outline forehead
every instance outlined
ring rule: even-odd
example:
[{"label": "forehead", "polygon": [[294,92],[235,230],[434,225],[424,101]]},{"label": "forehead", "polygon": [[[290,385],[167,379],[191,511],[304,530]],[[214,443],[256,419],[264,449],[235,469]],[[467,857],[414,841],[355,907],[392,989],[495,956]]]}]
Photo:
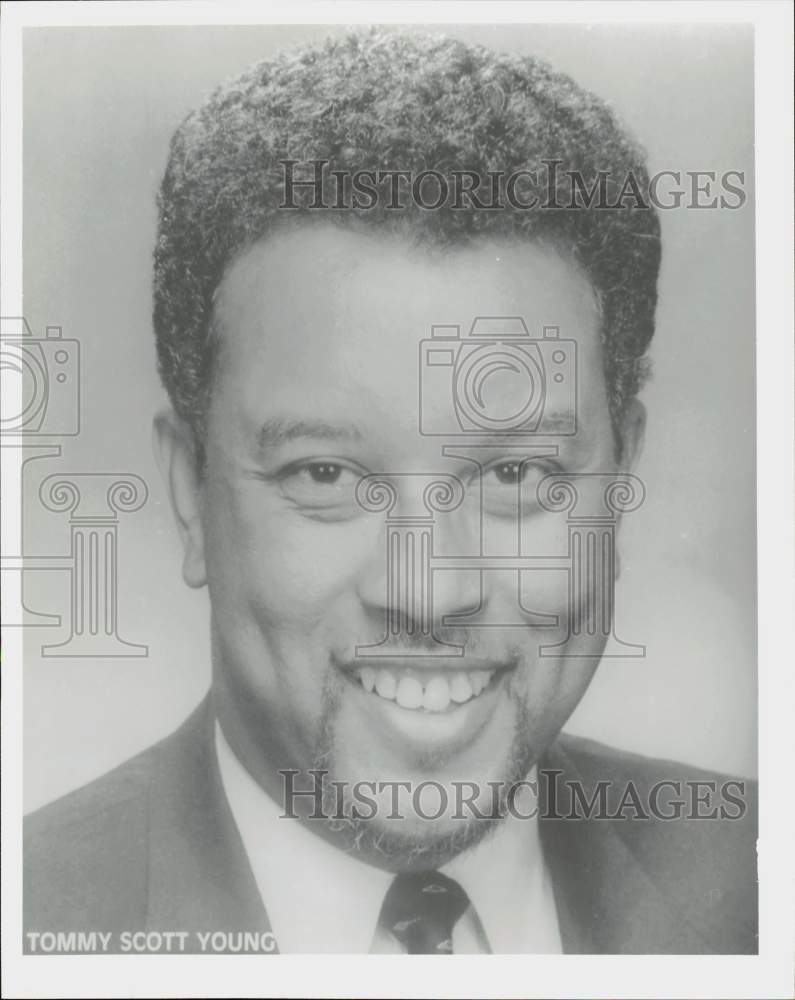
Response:
[{"label": "forehead", "polygon": [[265,400],[272,406],[321,401],[342,407],[370,403],[397,413],[403,399],[416,399],[420,341],[429,336],[432,324],[458,325],[465,334],[476,317],[522,316],[532,337],[541,337],[543,326],[559,326],[561,337],[577,339],[581,375],[591,375],[603,392],[597,303],[588,278],[551,248],[505,239],[440,250],[417,247],[404,238],[356,233],[321,224],[284,232],[254,246],[232,264],[220,287],[216,305],[220,388],[233,386],[238,406],[262,408]]}]

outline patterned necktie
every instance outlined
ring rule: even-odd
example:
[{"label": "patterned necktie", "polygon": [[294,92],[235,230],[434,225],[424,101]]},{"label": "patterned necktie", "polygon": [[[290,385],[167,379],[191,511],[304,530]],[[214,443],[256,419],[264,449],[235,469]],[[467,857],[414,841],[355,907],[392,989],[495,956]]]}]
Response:
[{"label": "patterned necktie", "polygon": [[469,905],[468,896],[458,883],[436,871],[408,874],[400,874],[395,877],[386,895],[380,917],[381,926],[390,931],[405,948],[408,954],[453,954],[452,938],[453,927]]}]

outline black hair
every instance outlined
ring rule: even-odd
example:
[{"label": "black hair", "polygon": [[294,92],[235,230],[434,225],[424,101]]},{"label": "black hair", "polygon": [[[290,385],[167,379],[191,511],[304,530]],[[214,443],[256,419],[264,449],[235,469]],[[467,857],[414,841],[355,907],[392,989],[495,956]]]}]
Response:
[{"label": "black hair", "polygon": [[[642,152],[607,104],[537,58],[499,53],[446,37],[406,31],[371,29],[286,52],[258,64],[216,90],[176,130],[158,200],[159,226],[154,265],[154,320],[160,373],[174,407],[202,440],[214,361],[212,328],[214,295],[231,260],[286,221],[319,214],[311,208],[285,209],[285,160],[327,159],[327,171],[461,169],[485,178],[490,172],[547,171],[552,160],[560,177],[576,174],[592,185],[602,173],[618,185],[628,176],[642,196],[649,183]],[[498,233],[551,242],[570,255],[587,274],[600,304],[602,348],[610,411],[616,433],[628,401],[636,395],[648,369],[643,358],[653,335],[660,253],[659,221],[654,208],[629,199],[612,208],[579,201],[575,208],[495,209],[445,205],[431,212],[412,203],[397,213],[383,206],[321,213],[338,223],[380,228],[410,227],[421,240],[443,246]]]}]

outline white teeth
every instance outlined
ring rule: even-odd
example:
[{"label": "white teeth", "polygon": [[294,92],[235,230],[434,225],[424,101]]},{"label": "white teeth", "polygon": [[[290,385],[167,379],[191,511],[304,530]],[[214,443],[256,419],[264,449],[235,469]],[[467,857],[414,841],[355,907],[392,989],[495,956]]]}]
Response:
[{"label": "white teeth", "polygon": [[447,679],[443,677],[434,677],[429,682],[424,691],[422,703],[423,707],[426,711],[440,712],[446,710],[450,702],[451,694],[449,685]]},{"label": "white teeth", "polygon": [[495,671],[476,670],[470,673],[470,681],[474,695],[478,696],[489,683]]},{"label": "white teeth", "polygon": [[409,709],[415,709],[420,707],[423,703],[423,690],[422,686],[418,680],[412,677],[403,676],[397,686],[396,701],[401,707]]},{"label": "white teeth", "polygon": [[464,672],[458,671],[453,676],[450,686],[450,695],[453,701],[457,703],[463,703],[469,700],[473,695],[473,690],[468,675]]},{"label": "white teeth", "polygon": [[478,670],[470,672],[470,683],[472,687],[473,693],[475,696],[479,695],[484,685],[484,679],[483,672]]},{"label": "white teeth", "polygon": [[435,673],[426,681],[412,675],[397,676],[388,668],[376,669],[370,666],[363,666],[356,672],[365,691],[376,694],[386,700],[395,701],[402,707],[408,709],[422,708],[429,712],[445,712],[451,703],[462,704],[479,695],[490,682],[496,671],[491,670],[457,671],[442,675]]},{"label": "white teeth", "polygon": [[380,669],[377,675],[375,683],[375,688],[379,696],[388,700],[394,700],[397,692],[397,683],[393,675],[385,669]]}]

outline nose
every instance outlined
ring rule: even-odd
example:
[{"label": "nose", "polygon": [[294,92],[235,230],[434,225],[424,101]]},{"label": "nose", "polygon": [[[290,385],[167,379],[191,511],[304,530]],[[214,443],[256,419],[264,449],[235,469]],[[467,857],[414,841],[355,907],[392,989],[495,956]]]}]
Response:
[{"label": "nose", "polygon": [[[466,613],[478,607],[480,602],[480,578],[476,570],[461,568],[449,569],[449,557],[460,557],[465,565],[467,555],[476,555],[478,541],[464,503],[465,496],[462,484],[452,476],[433,483],[424,483],[415,475],[410,481],[397,483],[392,506],[387,510],[376,550],[360,574],[358,591],[361,602],[371,619],[378,622],[381,629],[386,625],[387,640],[396,645],[404,642],[431,641],[439,633],[447,616]],[[434,569],[434,557],[443,554],[448,560],[446,569]]]},{"label": "nose", "polygon": [[441,628],[448,617],[470,613],[479,607],[486,598],[481,592],[481,574],[477,568],[467,568],[467,557],[471,559],[479,554],[480,538],[479,523],[476,512],[472,513],[463,508],[447,514],[440,514],[434,526],[432,554],[461,560],[461,566],[454,568],[434,568],[431,558],[432,588],[432,618],[437,628]]}]

